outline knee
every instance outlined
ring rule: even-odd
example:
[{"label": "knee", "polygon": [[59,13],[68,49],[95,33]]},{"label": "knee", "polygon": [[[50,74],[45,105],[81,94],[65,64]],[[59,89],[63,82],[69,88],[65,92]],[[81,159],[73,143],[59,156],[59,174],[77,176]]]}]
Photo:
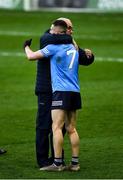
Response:
[{"label": "knee", "polygon": [[66,126],[66,130],[68,134],[72,134],[76,132],[76,131],[75,127],[69,127],[71,126],[67,127]]}]

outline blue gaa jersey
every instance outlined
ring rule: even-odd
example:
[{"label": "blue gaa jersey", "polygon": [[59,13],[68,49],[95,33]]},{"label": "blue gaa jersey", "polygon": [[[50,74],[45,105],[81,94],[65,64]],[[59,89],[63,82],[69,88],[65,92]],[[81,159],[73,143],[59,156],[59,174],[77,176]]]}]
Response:
[{"label": "blue gaa jersey", "polygon": [[41,53],[43,53],[45,57],[49,57],[50,56],[51,69],[51,73],[52,87],[53,92],[58,91],[65,91],[80,92],[80,90],[78,76],[78,55],[79,57],[78,52],[73,45],[74,44],[67,44],[57,45],[49,44],[51,45],[47,45],[45,48],[41,49]]}]

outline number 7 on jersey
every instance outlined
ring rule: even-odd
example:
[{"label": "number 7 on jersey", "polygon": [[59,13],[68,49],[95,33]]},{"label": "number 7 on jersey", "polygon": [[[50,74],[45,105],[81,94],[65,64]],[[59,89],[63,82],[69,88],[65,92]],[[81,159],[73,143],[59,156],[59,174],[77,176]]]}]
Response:
[{"label": "number 7 on jersey", "polygon": [[72,56],[69,67],[70,70],[73,66],[74,60],[75,60],[76,50],[69,50],[68,52],[67,50],[67,55],[73,54],[72,55]]}]

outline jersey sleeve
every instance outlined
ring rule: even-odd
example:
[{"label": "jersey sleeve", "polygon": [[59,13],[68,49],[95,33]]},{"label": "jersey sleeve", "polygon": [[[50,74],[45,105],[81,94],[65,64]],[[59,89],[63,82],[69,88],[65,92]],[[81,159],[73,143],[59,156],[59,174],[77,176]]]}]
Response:
[{"label": "jersey sleeve", "polygon": [[40,52],[45,56],[43,57],[48,57],[54,55],[56,51],[57,47],[54,45],[47,45],[47,46],[41,49]]}]

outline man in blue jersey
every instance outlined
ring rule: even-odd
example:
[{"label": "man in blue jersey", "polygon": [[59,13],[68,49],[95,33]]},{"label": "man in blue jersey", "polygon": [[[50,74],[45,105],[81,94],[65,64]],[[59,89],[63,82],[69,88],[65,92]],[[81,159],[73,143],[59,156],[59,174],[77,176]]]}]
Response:
[{"label": "man in blue jersey", "polygon": [[[79,88],[78,73],[78,56],[79,58],[78,52],[73,44],[64,45],[66,44],[58,45],[49,45],[42,49],[38,51],[34,52],[30,49],[31,41],[29,40],[30,41],[26,41],[24,46],[27,57],[31,60],[35,60],[40,58],[49,57],[51,58],[51,75],[53,95],[52,98],[52,117],[53,123],[52,127],[53,131],[54,149],[55,153],[54,163],[50,166],[42,168],[40,169],[42,170],[55,171],[60,171],[64,170],[64,168],[62,160],[62,153],[63,139],[62,130],[64,123],[65,123],[68,134],[70,139],[72,151],[72,159],[71,164],[69,168],[71,170],[78,171],[80,168],[78,160],[79,152],[79,137],[75,127],[76,114],[76,110],[81,108],[80,87]],[[53,29],[57,27],[57,31],[62,34],[67,32],[66,31],[67,27],[65,22],[64,21],[58,20],[54,22],[54,26]]]},{"label": "man in blue jersey", "polygon": [[[36,151],[37,163],[39,166],[41,168],[50,164],[52,164],[54,158],[53,141],[51,130],[52,128],[51,109],[52,99],[52,89],[51,84],[50,65],[50,58],[48,58],[44,57],[41,62],[40,58],[37,62],[37,70],[36,81],[35,94],[37,95],[38,103],[38,109],[36,121]],[[49,44],[68,44],[72,43],[72,36],[71,36],[67,34],[59,34],[52,32],[50,32],[50,29],[46,31],[40,39],[40,49],[44,47]],[[65,128],[63,128],[63,135],[65,132]],[[49,157],[49,149],[51,153]],[[64,150],[63,152],[63,159],[64,157]],[[70,28],[69,31],[70,33]]]}]

